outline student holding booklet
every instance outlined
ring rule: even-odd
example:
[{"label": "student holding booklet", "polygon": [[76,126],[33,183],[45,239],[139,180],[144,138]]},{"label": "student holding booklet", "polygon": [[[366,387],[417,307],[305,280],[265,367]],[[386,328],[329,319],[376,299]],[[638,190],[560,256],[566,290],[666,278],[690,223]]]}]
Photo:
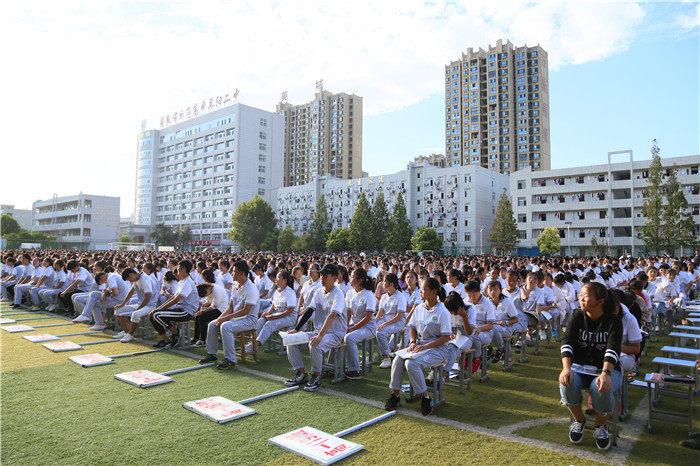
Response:
[{"label": "student holding booklet", "polygon": [[[357,344],[363,341],[376,336],[376,325],[374,317],[374,313],[377,307],[377,302],[373,292],[374,283],[363,268],[357,268],[352,273],[350,281],[351,289],[347,292],[345,300],[348,313],[348,333],[345,337],[345,342],[347,346],[347,369],[345,376],[349,379],[355,380],[360,378],[360,365]],[[394,274],[388,274],[384,280],[389,280],[392,275],[398,287],[398,281]]]},{"label": "student holding booklet", "polygon": [[445,306],[451,315],[452,336],[447,346],[448,353],[447,360],[445,367],[444,375],[447,376],[457,359],[459,353],[473,348],[476,352],[480,351],[481,345],[480,339],[474,335],[474,330],[476,326],[476,312],[474,307],[465,303],[461,295],[457,291],[452,291],[445,300]]},{"label": "student holding booklet", "polygon": [[293,288],[293,279],[291,275],[287,270],[279,271],[276,277],[276,281],[277,289],[273,292],[270,308],[261,315],[257,322],[256,333],[257,334],[255,342],[246,345],[246,352],[253,352],[253,345],[259,346],[265,343],[274,332],[287,329],[295,325],[297,318],[296,308],[297,302],[297,298]]},{"label": "student holding booklet", "polygon": [[386,410],[391,411],[400,406],[400,392],[403,382],[404,375],[407,371],[413,390],[421,395],[421,403],[422,414],[426,416],[433,413],[433,404],[428,392],[424,377],[423,370],[445,362],[447,358],[447,344],[452,334],[450,314],[440,300],[445,298],[444,290],[436,278],[428,278],[421,283],[421,292],[423,303],[417,306],[408,324],[410,328],[410,342],[407,348],[396,353],[392,366],[390,387],[393,391],[385,405]]}]

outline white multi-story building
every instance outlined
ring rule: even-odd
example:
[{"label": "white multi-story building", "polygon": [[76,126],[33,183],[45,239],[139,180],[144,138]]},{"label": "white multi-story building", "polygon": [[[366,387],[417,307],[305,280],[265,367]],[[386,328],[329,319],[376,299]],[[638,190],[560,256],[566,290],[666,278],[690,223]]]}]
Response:
[{"label": "white multi-story building", "polygon": [[[609,153],[608,161],[612,163],[611,156],[628,158],[628,161],[573,168],[533,171],[529,168],[512,173],[510,181],[510,191],[514,213],[518,222],[520,239],[519,248],[521,253],[538,254],[536,239],[547,226],[559,229],[563,254],[568,254],[581,255],[593,252],[595,243],[614,254],[628,253],[635,255],[645,252],[643,241],[638,236],[640,227],[647,223],[642,213],[642,207],[646,192],[648,172],[651,160],[633,160],[631,151]],[[700,155],[661,159],[665,172],[675,170],[689,204],[689,209],[695,222],[695,235],[700,237]]]},{"label": "white multi-story building", "polygon": [[249,201],[256,195],[272,204],[275,190],[283,185],[284,173],[284,116],[241,104],[234,104],[184,121],[181,113],[180,122],[158,130],[145,130],[139,134],[138,143],[135,225],[153,225],[161,223],[174,229],[188,227],[192,230],[194,245],[219,245],[225,243],[231,216],[241,202]]},{"label": "white multi-story building", "polygon": [[399,192],[403,196],[408,216],[414,230],[421,226],[435,228],[444,243],[444,249],[452,254],[489,250],[488,238],[501,191],[509,187],[508,176],[475,165],[441,168],[423,162],[419,164],[409,163],[408,169],[394,174],[345,180],[325,176],[317,177],[311,182],[304,185],[285,187],[278,190],[276,213],[280,230],[290,225],[295,234],[302,235],[309,232],[318,199],[321,194],[325,195],[329,218],[334,228],[349,227],[359,195],[363,192],[372,206],[379,192],[383,192],[390,216]]},{"label": "white multi-story building", "polygon": [[66,248],[95,249],[106,249],[108,244],[118,241],[120,216],[120,198],[107,196],[81,194],[61,197],[56,196],[48,200],[41,200],[33,202],[32,217],[32,232],[40,232],[58,237],[56,241]]}]

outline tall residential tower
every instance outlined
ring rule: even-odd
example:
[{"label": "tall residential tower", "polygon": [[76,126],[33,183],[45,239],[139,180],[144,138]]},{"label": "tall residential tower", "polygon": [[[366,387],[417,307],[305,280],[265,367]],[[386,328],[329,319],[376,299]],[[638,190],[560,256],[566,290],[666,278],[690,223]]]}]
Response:
[{"label": "tall residential tower", "polygon": [[516,47],[509,41],[498,40],[495,46],[475,51],[471,48],[459,59],[445,66],[446,130],[446,157],[448,166],[477,165],[506,174],[529,167],[535,170],[550,170],[550,131],[547,53],[539,45],[532,47],[524,46]]},{"label": "tall residential tower", "polygon": [[281,101],[277,106],[276,111],[285,115],[285,145],[284,186],[302,185],[310,182],[318,175],[329,175],[337,178],[350,179],[362,176],[362,97],[344,93],[335,94],[322,89],[315,94],[314,100],[305,104],[295,105]]}]

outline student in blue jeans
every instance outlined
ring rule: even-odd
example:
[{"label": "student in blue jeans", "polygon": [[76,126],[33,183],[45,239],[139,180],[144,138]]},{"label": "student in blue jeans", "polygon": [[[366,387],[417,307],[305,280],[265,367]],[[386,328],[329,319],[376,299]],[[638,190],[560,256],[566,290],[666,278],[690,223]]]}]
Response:
[{"label": "student in blue jeans", "polygon": [[[611,441],[607,426],[607,420],[614,410],[615,404],[614,392],[620,388],[622,381],[620,358],[623,328],[620,317],[613,313],[618,304],[616,296],[599,283],[590,282],[583,287],[579,296],[581,311],[576,312],[570,320],[561,348],[562,368],[559,378],[562,403],[567,406],[574,420],[570,427],[569,437],[571,442],[577,444],[582,442],[586,420],[581,405],[583,399],[581,390],[589,389],[596,417],[594,438],[599,449],[606,450],[610,447]],[[572,370],[572,364],[593,366],[601,373],[597,376],[583,374]]]}]

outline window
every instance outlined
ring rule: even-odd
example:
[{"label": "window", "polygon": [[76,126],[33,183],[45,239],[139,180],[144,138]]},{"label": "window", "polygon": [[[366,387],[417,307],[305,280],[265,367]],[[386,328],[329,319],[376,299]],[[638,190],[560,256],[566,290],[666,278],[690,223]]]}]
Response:
[{"label": "window", "polygon": [[258,195],[261,196],[265,196],[265,192],[266,192],[264,188],[258,188]]},{"label": "window", "polygon": [[265,173],[265,166],[263,165],[259,165],[258,170],[259,173]]},{"label": "window", "polygon": [[525,230],[518,230],[518,239],[527,239],[527,234]]},{"label": "window", "polygon": [[265,162],[266,158],[266,155],[264,154],[259,154],[259,161],[264,162]]},{"label": "window", "polygon": [[265,178],[263,177],[258,177],[258,184],[265,184]]},{"label": "window", "polygon": [[259,150],[266,150],[266,144],[264,143],[259,143]]}]

